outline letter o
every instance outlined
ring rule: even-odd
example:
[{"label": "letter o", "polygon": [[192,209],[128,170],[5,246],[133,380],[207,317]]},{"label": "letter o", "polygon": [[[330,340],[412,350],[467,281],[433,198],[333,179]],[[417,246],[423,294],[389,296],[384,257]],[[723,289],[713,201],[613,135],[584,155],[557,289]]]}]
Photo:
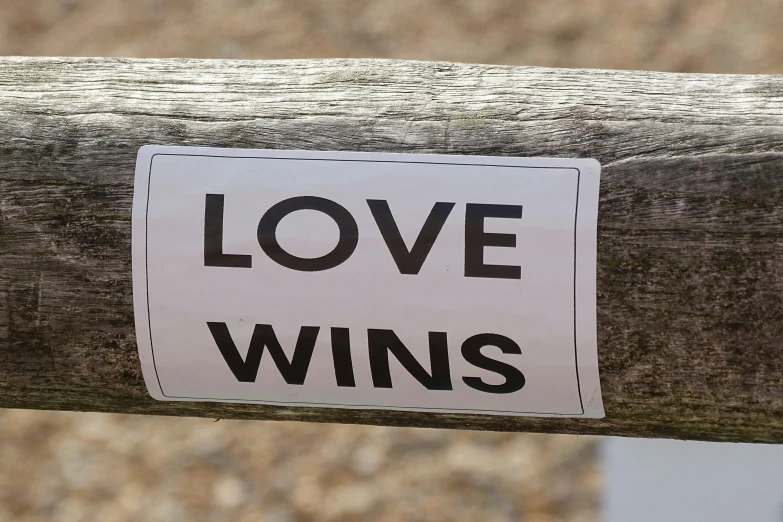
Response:
[{"label": "letter o", "polygon": [[[328,270],[341,264],[352,255],[358,245],[358,225],[348,210],[334,201],[316,196],[301,196],[284,200],[272,206],[260,219],[257,231],[257,236],[259,244],[267,256],[280,265],[293,270],[309,272]],[[315,258],[303,258],[292,255],[281,247],[276,237],[276,230],[281,220],[288,215],[299,210],[314,210],[324,213],[334,220],[339,229],[339,241],[333,250],[323,256]]]}]

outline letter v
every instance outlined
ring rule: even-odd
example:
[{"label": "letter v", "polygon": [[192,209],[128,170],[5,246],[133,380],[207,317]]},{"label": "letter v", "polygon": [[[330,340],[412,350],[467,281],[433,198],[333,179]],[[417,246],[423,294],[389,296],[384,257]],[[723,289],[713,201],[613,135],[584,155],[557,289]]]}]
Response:
[{"label": "letter v", "polygon": [[401,274],[418,274],[453,207],[456,203],[439,202],[435,203],[410,251],[407,248],[391,212],[387,200],[367,200],[368,205],[384,240]]}]

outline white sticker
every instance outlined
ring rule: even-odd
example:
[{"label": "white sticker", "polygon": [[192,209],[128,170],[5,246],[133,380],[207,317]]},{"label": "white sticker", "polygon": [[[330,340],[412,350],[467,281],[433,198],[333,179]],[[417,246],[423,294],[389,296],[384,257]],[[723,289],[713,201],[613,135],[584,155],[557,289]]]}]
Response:
[{"label": "white sticker", "polygon": [[603,417],[596,347],[596,239],[600,166],[596,160],[227,149],[145,146],[138,153],[133,210],[133,276],[136,329],[143,374],[151,396],[160,400],[237,402],[293,406],[383,409],[532,416]]}]

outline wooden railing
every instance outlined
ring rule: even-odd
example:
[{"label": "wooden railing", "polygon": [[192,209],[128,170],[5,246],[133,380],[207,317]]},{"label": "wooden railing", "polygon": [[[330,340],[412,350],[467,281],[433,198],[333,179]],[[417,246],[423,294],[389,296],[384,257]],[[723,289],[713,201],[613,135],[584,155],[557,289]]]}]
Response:
[{"label": "wooden railing", "polygon": [[[744,441],[783,442],[783,76],[734,76],[537,68],[365,60],[246,62],[236,61],[4,58],[0,59],[0,406],[9,407],[245,418]],[[134,334],[131,279],[131,207],[135,154],[145,144],[233,147],[596,158],[602,163],[598,259],[598,349],[606,419],[550,419],[365,410],[292,408],[210,403],[157,402],[148,397],[141,375]]]}]

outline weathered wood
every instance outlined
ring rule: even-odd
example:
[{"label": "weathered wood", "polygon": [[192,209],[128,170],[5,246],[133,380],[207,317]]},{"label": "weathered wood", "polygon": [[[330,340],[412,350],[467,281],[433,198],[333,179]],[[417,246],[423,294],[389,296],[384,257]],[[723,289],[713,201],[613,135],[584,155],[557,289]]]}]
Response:
[{"label": "weathered wood", "polygon": [[[360,60],[262,62],[162,60],[2,58],[0,62],[0,405],[7,407],[87,410],[174,415],[277,419],[500,430],[543,431],[722,440],[783,442],[783,77],[697,75]],[[599,225],[598,312],[601,379],[607,416],[604,420],[569,420],[194,403],[156,402],[149,398],[142,382],[135,343],[131,293],[130,218],[135,153],[143,144],[597,158],[603,164]]]}]

